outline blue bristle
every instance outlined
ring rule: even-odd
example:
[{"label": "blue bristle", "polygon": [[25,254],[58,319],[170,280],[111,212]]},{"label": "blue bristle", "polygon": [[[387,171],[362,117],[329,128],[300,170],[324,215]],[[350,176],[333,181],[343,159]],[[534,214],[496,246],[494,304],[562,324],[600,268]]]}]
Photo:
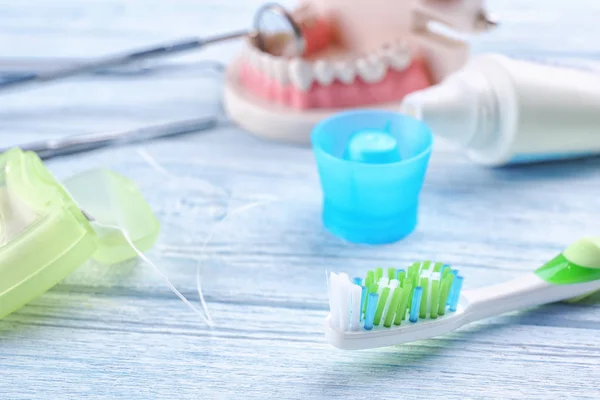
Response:
[{"label": "blue bristle", "polygon": [[419,312],[423,289],[421,286],[418,286],[414,289],[413,294],[412,301],[410,309],[409,321],[414,323],[418,321]]},{"label": "blue bristle", "polygon": [[354,285],[355,284],[359,286],[362,286],[362,278],[360,277],[357,277],[353,278]]},{"label": "blue bristle", "polygon": [[451,272],[454,276],[455,278],[454,278],[452,286],[450,287],[449,294],[447,298],[446,305],[450,305],[452,302],[455,287],[455,284],[456,277],[458,274],[458,270],[454,269],[456,270],[451,270]]},{"label": "blue bristle", "polygon": [[460,292],[462,287],[463,281],[463,277],[459,275],[457,275],[454,280],[453,282],[452,289],[452,300],[449,306],[449,310],[453,312],[456,311],[458,303],[460,296]]},{"label": "blue bristle", "polygon": [[377,293],[370,293],[368,296],[368,300],[367,307],[365,315],[365,321],[364,328],[367,330],[371,330],[373,327],[373,322],[378,302],[379,296]]},{"label": "blue bristle", "polygon": [[361,300],[361,304],[360,307],[361,313],[360,320],[363,321],[364,319],[364,315],[363,317],[362,311],[364,308],[368,291],[368,289],[364,286],[362,286]]}]

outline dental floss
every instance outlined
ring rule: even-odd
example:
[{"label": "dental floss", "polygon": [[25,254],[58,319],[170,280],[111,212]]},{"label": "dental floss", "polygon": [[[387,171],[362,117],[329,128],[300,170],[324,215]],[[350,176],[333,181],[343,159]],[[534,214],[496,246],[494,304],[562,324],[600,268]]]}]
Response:
[{"label": "dental floss", "polygon": [[[215,233],[222,224],[231,217],[245,213],[255,208],[266,204],[270,204],[282,200],[278,198],[271,198],[273,199],[262,200],[240,206],[230,211],[226,210],[216,215],[219,219],[210,229],[201,246],[199,257],[203,257],[207,245],[213,237]],[[167,177],[171,180],[180,180],[181,178],[170,174],[153,156],[143,149],[138,149],[137,153],[147,164],[157,172]],[[154,268],[169,287],[182,301],[196,313],[200,312],[185,296],[178,291],[156,265],[152,263],[149,259],[136,249],[134,248],[136,252],[143,260]],[[201,265],[199,260],[196,266],[196,289],[204,312],[206,316],[206,321],[209,326],[214,326],[214,321],[211,316],[204,298],[201,282],[201,275],[200,273]],[[126,235],[129,245],[133,245]],[[230,201],[230,194],[226,193],[229,197]]]},{"label": "dental floss", "polygon": [[[181,180],[181,178],[171,174],[150,154],[144,149],[137,149],[138,154],[152,169],[168,178],[171,181]],[[200,273],[200,262],[198,261],[196,268],[196,289],[203,309],[206,315],[206,320],[210,322],[209,326],[214,326],[214,323],[211,317],[203,295]],[[217,226],[221,224],[229,214],[228,210],[230,197],[230,194],[224,191],[226,196],[228,197],[226,206],[224,211],[215,215],[220,219],[210,230],[203,243],[200,250],[200,257],[204,254],[205,248],[209,241],[212,237]],[[176,289],[158,268],[155,264],[151,264],[158,272],[170,288],[188,307],[192,307],[194,312],[198,313],[198,310]],[[147,262],[150,260],[142,258]],[[212,184],[211,189],[215,188]],[[236,212],[238,209],[231,212]]]},{"label": "dental floss", "polygon": [[[213,236],[218,227],[224,223],[226,219],[234,215],[241,214],[264,204],[268,204],[278,200],[269,200],[267,201],[260,201],[244,205],[237,208],[227,213],[211,228],[202,245],[200,251],[200,256],[204,255],[205,250],[206,246]],[[210,315],[203,296],[202,291],[200,275],[200,262],[198,262],[196,268],[196,287],[200,300],[205,312],[210,320]]]},{"label": "dental floss", "polygon": [[513,59],[499,54],[487,54],[474,57],[464,68],[449,77],[438,85],[408,95],[401,104],[400,111],[422,120],[429,126],[435,135],[448,139],[465,150],[474,162],[487,166],[498,166],[575,158],[579,158],[600,153],[600,74],[573,68],[567,68]]},{"label": "dental floss", "polygon": [[97,226],[101,228],[115,230],[122,234],[125,239],[131,247],[144,262],[152,267],[155,271],[167,285],[171,291],[195,313],[200,316],[209,327],[214,327],[215,325],[211,317],[201,291],[200,286],[198,286],[198,291],[203,311],[200,310],[189,301],[171,282],[158,266],[153,262],[142,252],[133,243],[125,229],[119,226],[115,225],[104,224],[97,221],[91,221],[92,226]]}]

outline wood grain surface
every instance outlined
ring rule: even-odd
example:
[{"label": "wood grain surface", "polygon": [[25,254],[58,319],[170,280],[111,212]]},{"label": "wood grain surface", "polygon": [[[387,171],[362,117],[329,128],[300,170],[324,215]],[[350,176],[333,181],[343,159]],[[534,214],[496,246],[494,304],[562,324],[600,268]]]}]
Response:
[{"label": "wood grain surface", "polygon": [[[397,347],[357,352],[340,351],[325,343],[322,325],[328,310],[324,274],[326,268],[357,274],[375,266],[401,266],[419,259],[439,259],[461,268],[468,289],[512,278],[543,263],[580,236],[600,233],[600,158],[491,171],[475,166],[448,144],[437,142],[422,194],[419,227],[410,237],[394,245],[373,247],[350,245],[326,234],[320,222],[320,191],[311,149],[264,142],[227,123],[215,131],[50,160],[47,165],[60,178],[96,166],[107,166],[136,180],[161,221],[162,231],[157,245],[148,254],[187,297],[197,302],[195,271],[199,265],[207,301],[217,326],[210,330],[175,297],[151,268],[138,261],[109,267],[89,262],[48,293],[0,322],[0,399],[8,399],[410,399],[519,399],[600,398],[600,308],[597,297],[578,305],[557,304],[506,315],[475,324],[450,335]],[[232,44],[124,71],[114,71],[0,96],[0,140],[4,147],[42,138],[129,128],[210,114],[218,108],[219,80],[201,68],[203,60],[228,61],[240,45]],[[0,70],[16,63],[41,68],[180,37],[209,34],[249,25],[258,0],[75,0],[53,1],[0,1]],[[556,59],[564,62],[588,63],[597,60],[600,4],[593,0],[498,0],[487,2],[504,23],[498,31],[474,40],[474,52],[497,51],[516,56]]]}]

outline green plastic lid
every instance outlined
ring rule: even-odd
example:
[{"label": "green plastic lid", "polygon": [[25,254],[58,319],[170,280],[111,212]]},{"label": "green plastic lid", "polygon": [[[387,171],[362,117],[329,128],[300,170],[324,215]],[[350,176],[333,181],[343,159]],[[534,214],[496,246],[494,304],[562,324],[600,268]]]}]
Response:
[{"label": "green plastic lid", "polygon": [[[64,186],[87,216],[103,225],[116,226],[120,227],[126,231],[131,240],[140,251],[147,251],[152,247],[158,237],[160,226],[152,210],[143,197],[135,183],[128,178],[106,169],[96,169],[79,174],[64,181]],[[107,229],[94,225],[98,246],[92,257],[98,261],[107,264],[117,263],[136,257],[137,253],[133,250],[122,234],[114,229]]]},{"label": "green plastic lid", "polygon": [[595,280],[600,279],[600,238],[596,237],[587,237],[579,240],[572,244],[557,256],[536,270],[536,274],[541,278],[552,284],[569,284],[589,282]]},{"label": "green plastic lid", "polygon": [[115,263],[133,258],[137,255],[122,236],[113,229],[105,232],[93,226],[86,215],[102,224],[117,225],[125,229],[136,246],[142,251],[148,250],[154,243],[158,235],[159,224],[147,203],[131,181],[110,171],[96,170],[81,174],[69,180],[69,185],[64,187],[55,179],[35,153],[12,149],[0,155],[0,318],[4,317],[45,292],[63,279],[79,266],[92,257],[103,263]]}]

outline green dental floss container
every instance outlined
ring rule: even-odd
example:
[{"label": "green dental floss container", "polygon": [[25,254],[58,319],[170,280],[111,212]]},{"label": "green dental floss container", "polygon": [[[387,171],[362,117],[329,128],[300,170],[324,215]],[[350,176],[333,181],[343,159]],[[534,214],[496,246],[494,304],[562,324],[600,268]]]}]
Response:
[{"label": "green dental floss container", "polygon": [[89,220],[96,220],[102,225],[118,226],[125,231],[134,245],[141,251],[148,251],[156,241],[159,231],[159,224],[151,209],[133,182],[128,179],[109,170],[92,170],[73,177],[60,184],[47,169],[36,154],[15,148],[0,154],[0,318],[10,314],[50,289],[90,258],[105,264],[114,264],[137,257],[137,253],[119,231],[114,229],[103,229]]}]

